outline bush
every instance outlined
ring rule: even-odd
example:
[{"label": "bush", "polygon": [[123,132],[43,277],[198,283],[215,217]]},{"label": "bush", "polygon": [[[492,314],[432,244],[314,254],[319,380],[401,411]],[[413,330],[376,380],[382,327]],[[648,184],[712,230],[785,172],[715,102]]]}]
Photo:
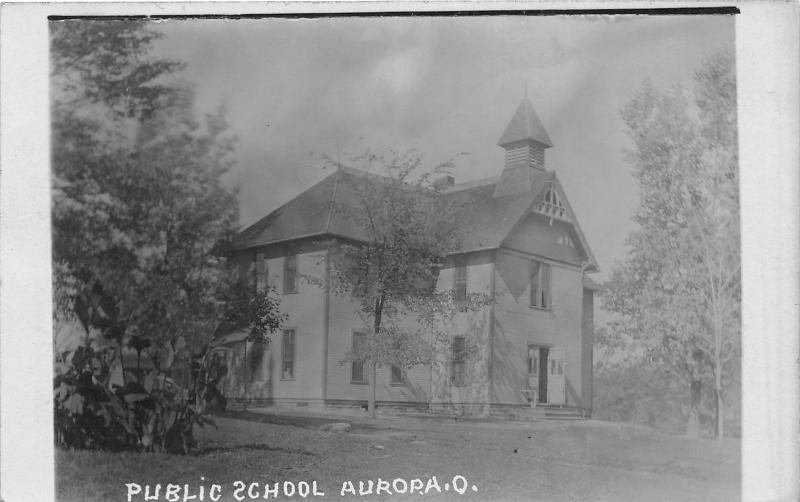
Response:
[{"label": "bush", "polygon": [[109,383],[116,348],[96,349],[87,344],[61,354],[56,364],[56,375],[54,381],[54,419],[56,444],[62,448],[119,451],[125,450],[144,451],[163,451],[171,453],[188,453],[196,444],[193,435],[193,424],[201,426],[214,423],[197,411],[193,397],[195,393],[178,386],[164,374],[152,370],[141,383],[129,382],[111,389]]}]

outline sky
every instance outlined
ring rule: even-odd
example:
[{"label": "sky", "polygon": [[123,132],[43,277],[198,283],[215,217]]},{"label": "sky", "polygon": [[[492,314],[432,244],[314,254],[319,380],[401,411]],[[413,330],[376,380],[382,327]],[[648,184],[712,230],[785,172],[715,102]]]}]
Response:
[{"label": "sky", "polygon": [[496,143],[526,92],[555,146],[547,151],[546,167],[556,172],[601,269],[594,278],[602,282],[625,253],[625,238],[635,227],[630,218],[638,202],[637,187],[622,153],[628,142],[619,111],[647,78],[660,88],[690,83],[694,71],[708,55],[725,46],[733,48],[734,16],[638,16],[518,16],[426,18],[412,17],[233,20],[171,20],[158,23],[165,35],[155,53],[186,62],[183,79],[195,89],[199,113],[225,109],[232,130],[239,138],[236,154],[238,161],[229,181],[240,188],[241,225],[248,226],[329,174],[322,156],[344,159],[368,149],[418,150],[429,167],[454,158],[456,184],[501,174],[505,152]]}]

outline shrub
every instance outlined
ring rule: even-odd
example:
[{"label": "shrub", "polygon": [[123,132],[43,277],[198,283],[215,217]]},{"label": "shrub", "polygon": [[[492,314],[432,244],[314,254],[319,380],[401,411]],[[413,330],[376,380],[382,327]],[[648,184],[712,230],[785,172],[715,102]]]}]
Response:
[{"label": "shrub", "polygon": [[193,435],[193,425],[214,425],[213,421],[198,412],[195,402],[197,393],[180,387],[165,375],[154,370],[145,376],[143,383],[127,382],[122,386],[115,385],[113,389],[108,385],[117,347],[97,349],[87,343],[61,354],[56,364],[56,375],[54,381],[54,420],[56,445],[66,448],[117,451],[127,450],[146,451],[163,451],[171,453],[188,453],[196,444]]}]

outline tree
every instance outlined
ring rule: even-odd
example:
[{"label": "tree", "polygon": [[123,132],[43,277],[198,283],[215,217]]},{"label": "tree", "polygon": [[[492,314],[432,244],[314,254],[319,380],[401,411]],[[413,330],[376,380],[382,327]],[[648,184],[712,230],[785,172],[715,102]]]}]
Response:
[{"label": "tree", "polygon": [[690,409],[687,434],[696,435],[698,406],[704,381],[710,381],[715,401],[715,431],[718,438],[723,436],[725,397],[738,370],[740,346],[740,271],[735,71],[731,50],[722,50],[708,59],[696,73],[692,90],[678,87],[666,92],[658,91],[648,82],[621,112],[633,145],[626,153],[639,184],[640,204],[633,219],[640,227],[628,237],[628,258],[613,271],[604,296],[604,308],[623,315],[630,333],[645,345],[649,357],[665,363],[672,372],[690,384]]},{"label": "tree", "polygon": [[192,91],[178,82],[180,63],[152,58],[150,49],[162,35],[144,21],[118,20],[70,20],[51,22],[52,141],[54,313],[59,320],[78,319],[85,328],[88,346],[90,334],[99,342],[94,349],[114,347],[121,358],[124,345],[149,354],[158,372],[166,376],[178,359],[186,363],[208,343],[223,319],[244,323],[261,337],[277,328],[281,318],[269,294],[253,297],[251,288],[245,294],[226,251],[239,223],[237,194],[223,181],[233,164],[234,138],[229,134],[223,111],[195,119]]},{"label": "tree", "polygon": [[[443,164],[429,171],[424,171],[421,157],[415,152],[375,154],[369,151],[353,160],[363,164],[363,170],[380,172],[345,178],[356,196],[348,216],[367,236],[363,242],[335,242],[329,251],[331,265],[327,282],[334,293],[351,296],[357,302],[359,315],[370,329],[365,343],[349,354],[350,359],[364,361],[368,366],[370,391],[367,407],[371,417],[375,418],[376,382],[376,367],[381,365],[407,368],[431,362],[433,349],[428,337],[442,335],[442,323],[459,311],[474,310],[489,302],[484,295],[472,294],[456,302],[452,291],[436,291],[438,271],[445,255],[458,247],[460,236],[454,223],[457,207],[445,200],[440,190],[430,184],[432,177],[443,174],[450,164]],[[330,164],[340,168],[339,164],[328,159]]]}]

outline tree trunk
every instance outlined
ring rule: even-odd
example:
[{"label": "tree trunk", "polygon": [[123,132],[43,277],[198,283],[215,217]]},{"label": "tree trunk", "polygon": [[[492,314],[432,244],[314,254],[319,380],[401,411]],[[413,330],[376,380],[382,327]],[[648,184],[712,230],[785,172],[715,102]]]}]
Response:
[{"label": "tree trunk", "polygon": [[715,390],[715,436],[718,441],[722,441],[724,434],[724,402],[721,388],[720,388],[719,384]]},{"label": "tree trunk", "polygon": [[[376,418],[376,362],[371,359],[368,361],[369,373],[369,385],[368,412],[371,419]],[[375,299],[373,312],[374,316],[374,323],[372,336],[375,337],[379,336],[382,319],[382,313],[385,301],[385,295],[382,293]]]},{"label": "tree trunk", "polygon": [[247,365],[248,367],[247,360],[247,341],[245,338],[244,345],[243,367],[244,377],[244,403],[243,407],[244,411],[247,411],[247,404],[249,395],[248,390],[248,376]]},{"label": "tree trunk", "polygon": [[689,413],[686,428],[686,437],[696,439],[699,437],[699,407],[701,395],[701,380],[697,379],[693,379],[691,382],[691,397]]},{"label": "tree trunk", "polygon": [[368,362],[369,374],[368,378],[369,380],[369,384],[368,411],[369,415],[372,419],[376,418],[376,364],[373,360]]},{"label": "tree trunk", "polygon": [[127,384],[126,379],[124,361],[124,357],[123,353],[122,344],[121,342],[118,342],[118,346],[120,359],[120,365],[122,377],[122,382],[123,386]]}]

